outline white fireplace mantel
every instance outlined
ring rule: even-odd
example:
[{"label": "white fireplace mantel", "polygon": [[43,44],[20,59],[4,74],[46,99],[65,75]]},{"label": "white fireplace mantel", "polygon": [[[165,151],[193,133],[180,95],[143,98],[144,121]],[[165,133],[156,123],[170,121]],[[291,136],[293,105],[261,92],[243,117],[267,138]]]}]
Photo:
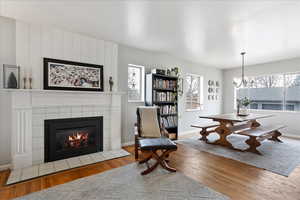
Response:
[{"label": "white fireplace mantel", "polygon": [[1,89],[0,92],[7,93],[7,95],[10,99],[11,104],[10,108],[11,112],[11,148],[12,164],[14,169],[26,167],[43,162],[43,145],[44,135],[43,120],[48,119],[61,118],[80,117],[104,116],[104,150],[113,150],[121,148],[121,96],[126,93],[122,92],[93,92],[71,91],[43,90],[32,90],[20,89],[16,90],[12,89]]}]

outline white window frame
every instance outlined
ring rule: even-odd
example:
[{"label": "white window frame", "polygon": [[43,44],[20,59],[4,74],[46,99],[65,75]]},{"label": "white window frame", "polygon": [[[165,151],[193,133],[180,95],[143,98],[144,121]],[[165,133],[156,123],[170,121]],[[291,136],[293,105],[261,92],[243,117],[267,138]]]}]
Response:
[{"label": "white window frame", "polygon": [[[190,76],[194,78],[199,78],[199,92],[200,96],[199,101],[200,106],[199,108],[191,109],[187,108],[187,103],[186,96],[187,92],[183,93],[185,94],[185,110],[189,112],[198,111],[203,110],[204,106],[203,107],[204,102],[203,85],[204,79],[202,75],[194,74],[188,73],[190,74],[186,74],[186,79],[189,75]],[[186,80],[185,82],[186,86],[186,92],[189,86],[186,84],[188,84]],[[192,103],[191,101],[190,103]]]},{"label": "white window frame", "polygon": [[[249,110],[251,110],[261,112],[267,111],[268,112],[279,112],[296,113],[300,113],[300,111],[294,111],[286,110],[286,104],[287,106],[286,99],[286,82],[285,80],[287,75],[300,74],[300,72],[296,72],[298,71],[294,72],[288,72],[282,73],[266,74],[254,76],[248,76],[251,77],[256,77],[267,76],[278,75],[282,75],[284,80],[283,93],[283,100],[282,107],[283,105],[283,110],[273,110],[257,109],[253,109],[249,108]],[[234,85],[233,89],[234,91],[234,102],[233,107],[234,105],[234,110],[238,109],[237,108],[236,97],[237,99],[237,89]],[[240,77],[234,77],[233,80],[237,78],[240,79]]]},{"label": "white window frame", "polygon": [[144,102],[145,98],[145,93],[144,95],[145,87],[145,67],[141,65],[129,64],[128,63],[127,70],[127,89],[128,87],[128,71],[129,67],[135,68],[139,68],[140,70],[140,88],[141,98],[138,100],[130,100],[129,98],[129,94],[128,97],[128,102]]}]

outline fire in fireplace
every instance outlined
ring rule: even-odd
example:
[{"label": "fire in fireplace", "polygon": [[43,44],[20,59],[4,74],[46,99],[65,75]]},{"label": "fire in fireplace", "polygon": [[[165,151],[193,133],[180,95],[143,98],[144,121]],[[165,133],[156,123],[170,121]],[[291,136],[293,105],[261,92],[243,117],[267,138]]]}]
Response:
[{"label": "fire in fireplace", "polygon": [[65,147],[70,148],[77,148],[84,147],[88,146],[88,139],[89,133],[85,132],[77,132],[72,135],[68,136],[66,140],[65,141]]},{"label": "fire in fireplace", "polygon": [[45,120],[45,162],[48,162],[65,158],[102,151],[103,149],[103,117],[89,117],[85,118],[73,118],[65,119]]}]

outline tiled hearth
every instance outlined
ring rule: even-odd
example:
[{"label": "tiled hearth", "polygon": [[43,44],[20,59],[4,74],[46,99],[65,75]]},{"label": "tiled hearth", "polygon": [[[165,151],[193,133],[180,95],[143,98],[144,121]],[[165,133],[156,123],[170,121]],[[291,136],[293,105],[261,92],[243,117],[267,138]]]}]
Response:
[{"label": "tiled hearth", "polygon": [[70,169],[87,165],[99,162],[129,155],[130,154],[126,151],[121,149],[122,150],[107,151],[90,154],[61,160],[45,163],[39,164],[24,168],[14,170],[11,172],[6,184],[8,185],[27,180],[46,175]]}]

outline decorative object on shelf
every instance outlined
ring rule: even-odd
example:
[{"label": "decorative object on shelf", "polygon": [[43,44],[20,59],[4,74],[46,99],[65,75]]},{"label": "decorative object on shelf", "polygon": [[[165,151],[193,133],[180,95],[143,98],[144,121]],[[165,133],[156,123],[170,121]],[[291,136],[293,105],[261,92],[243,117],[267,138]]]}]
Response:
[{"label": "decorative object on shelf", "polygon": [[27,89],[27,77],[25,75],[23,78],[23,89]]},{"label": "decorative object on shelf", "polygon": [[151,72],[155,74],[165,75],[166,74],[166,70],[162,69],[152,69]]},{"label": "decorative object on shelf", "polygon": [[251,103],[251,100],[249,98],[245,97],[244,98],[238,99],[237,100],[237,115],[240,116],[245,116],[249,115],[248,111],[248,107]]},{"label": "decorative object on shelf", "polygon": [[109,79],[110,92],[112,92],[113,88],[114,82],[112,78],[112,76],[110,76]]},{"label": "decorative object on shelf", "polygon": [[29,89],[32,89],[32,84],[33,80],[31,76],[27,79],[29,79]]},{"label": "decorative object on shelf", "polygon": [[170,76],[171,72],[171,70],[169,69],[167,69],[167,75]]},{"label": "decorative object on shelf", "polygon": [[93,91],[104,91],[103,82],[103,66],[99,65],[69,61],[53,59],[48,58],[44,58],[44,89],[49,90],[70,90]]},{"label": "decorative object on shelf", "polygon": [[19,89],[20,87],[19,83],[20,81],[20,68],[19,66],[4,64],[3,67],[3,86],[4,88],[13,89]]},{"label": "decorative object on shelf", "polygon": [[[241,52],[242,60],[242,79],[240,83],[238,83],[234,81],[233,82],[234,86],[237,88],[243,87],[247,87],[249,83],[245,78],[245,74],[244,63],[245,60],[244,57],[246,53],[247,52]],[[253,84],[253,81],[251,81],[250,84]]]}]

